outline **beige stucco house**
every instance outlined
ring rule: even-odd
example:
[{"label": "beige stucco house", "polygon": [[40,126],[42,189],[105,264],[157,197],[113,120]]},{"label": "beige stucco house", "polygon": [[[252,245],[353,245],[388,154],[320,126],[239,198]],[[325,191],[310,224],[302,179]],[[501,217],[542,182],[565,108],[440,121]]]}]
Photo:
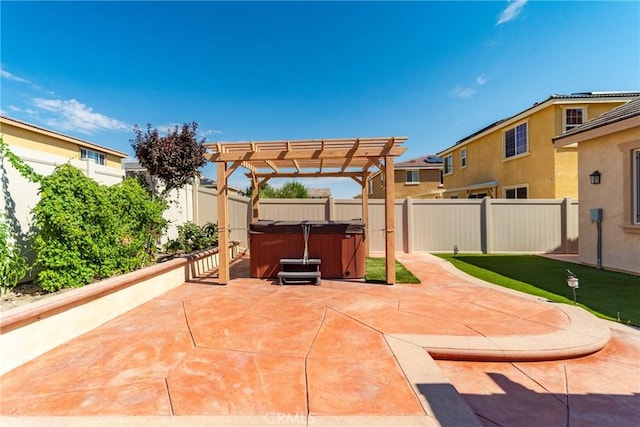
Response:
[{"label": "beige stucco house", "polygon": [[[583,263],[627,272],[640,273],[640,96],[624,105],[615,108],[584,124],[553,138],[554,145],[559,148],[577,144],[578,159],[579,211],[579,260]],[[601,213],[601,221],[598,226],[598,217]],[[601,233],[598,239],[598,228]]]},{"label": "beige stucco house", "polygon": [[555,94],[514,115],[498,121],[460,140],[450,147],[437,154],[444,159],[444,186],[447,190],[443,198],[485,198],[549,199],[578,198],[577,155],[575,146],[568,144],[556,148],[552,143],[553,137],[578,126],[640,95],[638,92],[586,92],[567,95]]},{"label": "beige stucco house", "polygon": [[[398,199],[403,199],[409,197],[418,199],[432,199],[441,198],[444,189],[442,183],[442,173],[443,163],[441,158],[433,155],[427,155],[396,163],[394,166],[395,196]],[[385,197],[385,188],[384,175],[381,171],[377,171],[368,181],[368,190],[370,199],[381,199]]]},{"label": "beige stucco house", "polygon": [[[15,150],[20,151],[29,151],[42,154],[46,159],[62,163],[72,160],[89,161],[94,164],[111,168],[121,171],[121,160],[127,157],[128,154],[96,144],[47,129],[5,116],[0,116],[0,132],[3,136],[4,142]],[[123,174],[119,171],[120,179]]]}]

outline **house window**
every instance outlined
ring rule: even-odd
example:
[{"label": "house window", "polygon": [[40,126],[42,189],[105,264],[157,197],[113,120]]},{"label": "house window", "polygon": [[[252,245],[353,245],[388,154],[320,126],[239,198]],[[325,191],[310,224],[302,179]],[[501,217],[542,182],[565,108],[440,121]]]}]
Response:
[{"label": "house window", "polygon": [[527,152],[527,123],[522,123],[524,124],[519,125],[514,128],[510,129],[505,132],[504,142],[505,146],[505,158],[509,158],[523,154]]},{"label": "house window", "polygon": [[467,163],[467,152],[466,148],[462,148],[460,154],[461,162],[461,166],[462,168],[466,167]]},{"label": "house window", "polygon": [[633,211],[634,224],[640,225],[640,150],[633,150],[633,176],[632,180],[633,192],[633,205],[634,213]]},{"label": "house window", "polygon": [[81,149],[80,152],[81,156],[81,160],[89,160],[94,162],[97,164],[101,165],[105,165],[105,154],[94,151],[85,149]]},{"label": "house window", "polygon": [[527,199],[528,197],[528,190],[526,186],[521,186],[523,187],[517,187],[509,188],[505,189],[505,198],[510,199]]},{"label": "house window", "polygon": [[584,122],[584,110],[581,108],[569,108],[565,110],[565,118],[564,123],[565,129],[563,130],[567,131],[576,127],[580,125]]},{"label": "house window", "polygon": [[453,155],[449,155],[444,158],[444,173],[445,175],[452,174],[453,172]]},{"label": "house window", "polygon": [[406,173],[406,179],[405,183],[408,184],[418,184],[419,182],[419,171],[417,170],[407,170]]},{"label": "house window", "polygon": [[444,184],[444,174],[443,169],[440,169],[439,171],[440,183],[441,188]]}]

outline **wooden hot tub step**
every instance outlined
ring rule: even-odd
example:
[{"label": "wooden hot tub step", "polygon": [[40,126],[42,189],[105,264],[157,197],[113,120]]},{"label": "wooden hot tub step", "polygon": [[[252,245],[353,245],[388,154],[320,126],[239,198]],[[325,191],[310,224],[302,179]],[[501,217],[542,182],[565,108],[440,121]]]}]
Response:
[{"label": "wooden hot tub step", "polygon": [[302,258],[283,258],[281,259],[280,260],[280,264],[283,265],[319,265],[321,264],[321,260],[317,258],[308,258],[306,261]]},{"label": "wooden hot tub step", "polygon": [[301,283],[311,281],[316,285],[320,285],[321,279],[321,275],[320,271],[280,271],[278,274],[279,284],[282,285],[286,283]]}]

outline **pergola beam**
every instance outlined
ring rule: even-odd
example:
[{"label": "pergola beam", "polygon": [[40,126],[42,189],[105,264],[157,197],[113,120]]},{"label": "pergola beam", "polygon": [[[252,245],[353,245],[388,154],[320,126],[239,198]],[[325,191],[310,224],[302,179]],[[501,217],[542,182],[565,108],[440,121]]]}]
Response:
[{"label": "pergola beam", "polygon": [[263,178],[267,177],[272,178],[306,178],[329,177],[341,178],[346,177],[354,177],[358,178],[362,176],[361,170],[356,172],[304,172],[298,173],[294,172],[286,173],[288,172],[270,173],[263,173],[247,174],[247,176],[251,175],[255,175],[258,177]]},{"label": "pergola beam", "polygon": [[272,162],[274,161],[268,160],[263,161],[272,169],[273,169],[273,171],[277,173],[279,172],[279,168]]},{"label": "pergola beam", "polygon": [[360,148],[354,152],[348,149],[326,149],[298,150],[282,150],[278,151],[274,150],[267,150],[252,152],[229,151],[210,153],[206,153],[205,156],[208,160],[214,162],[227,161],[229,162],[238,160],[247,162],[271,160],[273,161],[284,160],[290,161],[294,159],[298,161],[302,159],[319,160],[324,159],[344,159],[348,156],[352,156],[352,158],[370,158],[402,155],[407,149],[403,147],[395,146],[394,147],[374,150],[369,148]]}]

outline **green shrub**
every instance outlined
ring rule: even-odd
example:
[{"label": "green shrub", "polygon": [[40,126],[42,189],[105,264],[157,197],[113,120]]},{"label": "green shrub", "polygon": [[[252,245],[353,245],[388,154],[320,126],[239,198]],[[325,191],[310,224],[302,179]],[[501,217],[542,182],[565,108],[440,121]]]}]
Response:
[{"label": "green shrub", "polygon": [[149,192],[140,183],[137,179],[131,178],[124,181],[120,184],[109,187],[111,207],[113,211],[119,213],[119,223],[118,228],[120,236],[120,243],[121,257],[126,263],[125,270],[129,271],[148,263],[153,257],[157,249],[156,243],[167,226],[167,222],[162,215],[168,204],[162,199],[153,199]]},{"label": "green shrub", "polygon": [[190,253],[216,246],[218,242],[217,224],[209,222],[203,226],[199,226],[192,222],[187,222],[177,227],[179,237],[175,240],[171,240],[164,245],[165,249],[169,252],[183,251],[185,253]]},{"label": "green shrub", "polygon": [[33,210],[33,218],[36,231],[33,244],[36,253],[37,281],[44,290],[54,291],[68,287],[80,287],[93,281],[130,271],[143,265],[150,260],[155,249],[155,241],[167,224],[161,215],[166,206],[165,201],[155,200],[133,179],[127,179],[123,183],[109,187],[97,183],[69,164],[65,164],[56,168],[53,174],[42,179],[40,189],[40,200]]},{"label": "green shrub", "polygon": [[0,294],[3,294],[14,287],[29,272],[30,268],[20,246],[14,242],[9,225],[5,222],[5,218],[4,214],[0,213]]}]

